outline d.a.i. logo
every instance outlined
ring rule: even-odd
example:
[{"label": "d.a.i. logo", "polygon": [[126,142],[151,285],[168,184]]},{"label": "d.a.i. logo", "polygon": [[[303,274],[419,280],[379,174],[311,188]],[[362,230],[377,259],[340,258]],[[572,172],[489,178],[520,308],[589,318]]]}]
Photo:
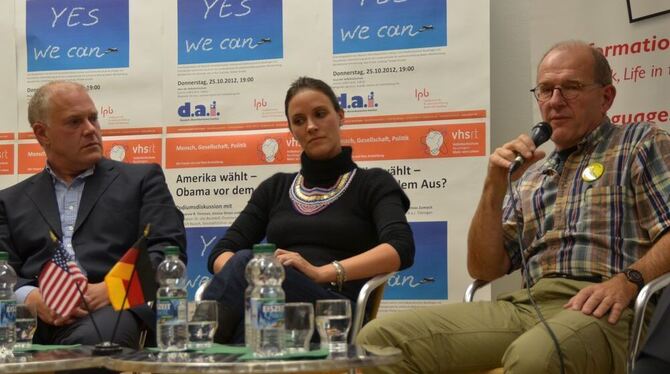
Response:
[{"label": "d.a.i. logo", "polygon": [[375,93],[372,91],[365,95],[351,95],[347,93],[342,93],[338,96],[338,100],[340,105],[343,109],[362,109],[367,108],[369,109],[376,108],[380,105],[375,101]]},{"label": "d.a.i. logo", "polygon": [[210,104],[193,104],[190,102],[186,102],[182,105],[178,107],[177,112],[178,115],[183,118],[196,118],[201,119],[205,118],[210,119],[218,118],[221,114],[217,109],[217,103],[214,99]]}]

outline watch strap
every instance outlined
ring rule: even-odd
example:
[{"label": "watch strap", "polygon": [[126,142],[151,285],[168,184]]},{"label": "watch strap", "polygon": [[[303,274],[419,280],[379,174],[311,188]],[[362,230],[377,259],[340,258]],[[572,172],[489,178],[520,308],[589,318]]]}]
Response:
[{"label": "watch strap", "polygon": [[638,292],[640,292],[645,285],[644,279],[640,271],[630,268],[626,268],[623,272],[629,282],[634,283],[638,288]]}]

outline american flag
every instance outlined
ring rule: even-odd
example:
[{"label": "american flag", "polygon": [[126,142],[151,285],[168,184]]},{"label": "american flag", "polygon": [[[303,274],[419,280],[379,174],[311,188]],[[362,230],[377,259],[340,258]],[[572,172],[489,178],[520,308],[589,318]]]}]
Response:
[{"label": "american flag", "polygon": [[[62,243],[52,235],[52,239],[54,239],[55,249],[53,258],[45,264],[38,278],[39,286],[43,299],[48,307],[62,317],[67,318],[72,312],[82,302],[82,295],[86,292],[88,283],[86,276],[81,271],[74,260],[73,256],[64,249]],[[77,283],[79,286],[79,291],[77,288]]]}]

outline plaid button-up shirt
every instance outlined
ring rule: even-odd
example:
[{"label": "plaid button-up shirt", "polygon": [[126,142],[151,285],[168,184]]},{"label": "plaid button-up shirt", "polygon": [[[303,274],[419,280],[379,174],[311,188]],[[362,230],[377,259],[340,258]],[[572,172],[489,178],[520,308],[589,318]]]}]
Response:
[{"label": "plaid button-up shirt", "polygon": [[[639,123],[622,126],[611,124],[608,118],[601,125],[584,138],[563,163],[556,152],[551,153],[544,162],[540,161],[531,167],[516,184],[517,212],[523,217],[522,240],[531,280],[534,284],[542,277],[557,273],[579,276],[599,275],[607,279],[620,272],[643,256],[670,225],[670,137],[667,132],[647,123]],[[521,260],[517,238],[518,222],[508,194],[503,205],[504,244],[512,263],[511,271],[521,267]],[[584,170],[597,163],[604,165],[604,171],[598,179],[590,181],[582,176]]]}]

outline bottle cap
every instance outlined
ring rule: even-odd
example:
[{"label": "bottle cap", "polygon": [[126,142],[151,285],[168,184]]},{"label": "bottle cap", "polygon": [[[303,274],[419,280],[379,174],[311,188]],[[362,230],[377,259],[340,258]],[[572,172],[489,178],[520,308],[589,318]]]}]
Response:
[{"label": "bottle cap", "polygon": [[7,261],[9,257],[8,253],[3,251],[0,251],[0,261]]},{"label": "bottle cap", "polygon": [[166,256],[171,255],[179,255],[180,250],[179,247],[175,246],[167,246],[163,248],[163,251]]},{"label": "bottle cap", "polygon": [[253,247],[253,251],[255,254],[258,253],[271,253],[275,251],[276,249],[276,245],[272,243],[261,243],[259,244],[255,244]]}]

